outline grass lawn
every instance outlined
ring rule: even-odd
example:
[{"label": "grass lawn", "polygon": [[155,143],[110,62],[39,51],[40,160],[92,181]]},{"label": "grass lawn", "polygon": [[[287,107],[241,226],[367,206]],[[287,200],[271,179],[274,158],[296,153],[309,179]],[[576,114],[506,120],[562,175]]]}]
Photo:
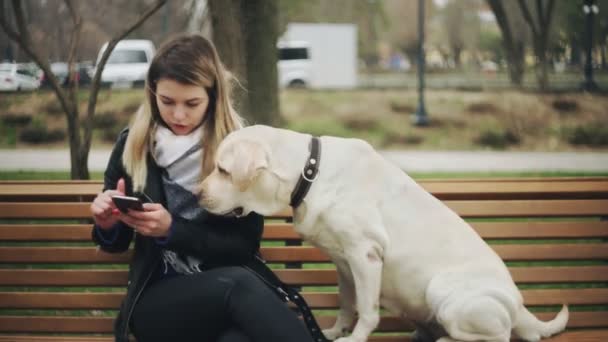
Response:
[{"label": "grass lawn", "polygon": [[[505,89],[470,91],[442,89],[428,89],[425,99],[430,125],[424,128],[411,125],[411,116],[417,110],[418,92],[413,88],[335,90],[284,89],[279,94],[280,112],[284,122],[283,127],[310,134],[360,138],[380,149],[461,150],[564,151],[608,151],[608,96],[575,92],[565,93],[539,93]],[[65,116],[58,104],[54,94],[48,90],[0,97],[0,148],[65,148],[67,144]],[[115,141],[116,136],[128,123],[143,100],[143,89],[104,90],[100,92],[94,123],[92,148],[109,148]],[[81,93],[81,112],[86,108],[86,90]],[[47,142],[31,143],[32,139],[39,139],[41,135],[48,136]],[[58,133],[60,138],[50,139]]]}]

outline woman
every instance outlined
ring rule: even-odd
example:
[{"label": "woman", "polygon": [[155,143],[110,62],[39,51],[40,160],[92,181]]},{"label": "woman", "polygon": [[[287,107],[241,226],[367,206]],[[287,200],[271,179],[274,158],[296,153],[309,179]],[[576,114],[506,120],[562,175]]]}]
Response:
[{"label": "woman", "polygon": [[[111,155],[104,179],[104,191],[94,199],[91,209],[95,223],[92,236],[101,249],[108,252],[124,252],[135,238],[134,255],[130,267],[127,292],[115,324],[116,341],[127,341],[129,328],[139,342],[162,341],[312,341],[309,333],[296,316],[260,278],[239,265],[251,264],[258,254],[264,219],[255,213],[243,218],[215,217],[199,207],[195,192],[196,185],[213,169],[216,146],[228,133],[241,127],[241,119],[232,107],[228,72],[224,68],[212,43],[199,35],[184,35],[169,41],[160,48],[149,69],[146,82],[147,101],[138,112],[129,129],[121,133]],[[144,211],[120,212],[112,202],[112,195],[135,195],[144,201]]]}]

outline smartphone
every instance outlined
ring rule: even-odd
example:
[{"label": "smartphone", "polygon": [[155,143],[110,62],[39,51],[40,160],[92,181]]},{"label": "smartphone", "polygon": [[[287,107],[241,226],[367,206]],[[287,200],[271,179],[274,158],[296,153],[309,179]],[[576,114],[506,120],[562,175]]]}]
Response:
[{"label": "smartphone", "polygon": [[116,206],[120,211],[127,214],[129,209],[134,210],[140,211],[144,211],[143,204],[140,199],[136,197],[127,196],[113,195],[112,200]]}]

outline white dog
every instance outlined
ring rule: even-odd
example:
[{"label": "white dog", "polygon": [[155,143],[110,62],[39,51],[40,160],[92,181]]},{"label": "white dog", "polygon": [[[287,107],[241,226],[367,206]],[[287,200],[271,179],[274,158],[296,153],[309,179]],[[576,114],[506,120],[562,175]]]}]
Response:
[{"label": "white dog", "polygon": [[[360,140],[324,136],[320,138],[321,154],[318,176],[302,203],[293,209],[295,230],[304,238],[328,254],[337,267],[339,279],[339,296],[340,310],[335,325],[324,332],[328,338],[340,341],[365,341],[378,324],[380,304],[392,314],[412,320],[431,339],[443,342],[456,341],[509,341],[512,333],[526,341],[537,341],[563,330],[568,320],[568,310],[565,304],[555,319],[549,322],[541,322],[524,307],[522,297],[502,260],[467,223],[398,168],[385,160],[366,143]],[[216,214],[236,213],[245,215],[252,211],[268,216],[286,208],[309,155],[310,135],[258,125],[232,132],[218,147],[216,169],[201,183],[201,205]],[[357,315],[357,320],[351,335],[347,337]]]}]

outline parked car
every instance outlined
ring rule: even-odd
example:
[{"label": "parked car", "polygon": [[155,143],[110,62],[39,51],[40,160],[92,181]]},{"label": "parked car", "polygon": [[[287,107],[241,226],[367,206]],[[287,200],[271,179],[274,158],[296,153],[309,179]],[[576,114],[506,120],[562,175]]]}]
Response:
[{"label": "parked car", "polygon": [[14,63],[0,63],[0,91],[10,91],[33,90],[37,89],[40,85],[40,80],[33,70],[26,65]]},{"label": "parked car", "polygon": [[[76,63],[75,67],[77,71],[72,75],[79,83],[79,87],[88,86],[91,82],[90,72],[91,66],[91,62],[85,62],[81,63]],[[62,87],[68,87],[68,64],[63,62],[57,62],[55,63],[51,63],[50,67],[52,72],[58,80]],[[41,81],[41,88],[50,88],[50,82],[48,77],[43,74]]]},{"label": "parked car", "polygon": [[310,85],[311,73],[311,62],[308,43],[303,41],[282,41],[277,44],[278,50],[278,68],[279,86],[284,87],[303,88]]},{"label": "parked car", "polygon": [[[101,79],[102,84],[109,85],[114,88],[130,88],[136,86],[144,86],[147,72],[155,52],[154,44],[149,40],[121,40],[115,47],[111,54],[102,72]],[[98,64],[109,43],[105,43],[100,50],[98,56],[96,65]]]}]

